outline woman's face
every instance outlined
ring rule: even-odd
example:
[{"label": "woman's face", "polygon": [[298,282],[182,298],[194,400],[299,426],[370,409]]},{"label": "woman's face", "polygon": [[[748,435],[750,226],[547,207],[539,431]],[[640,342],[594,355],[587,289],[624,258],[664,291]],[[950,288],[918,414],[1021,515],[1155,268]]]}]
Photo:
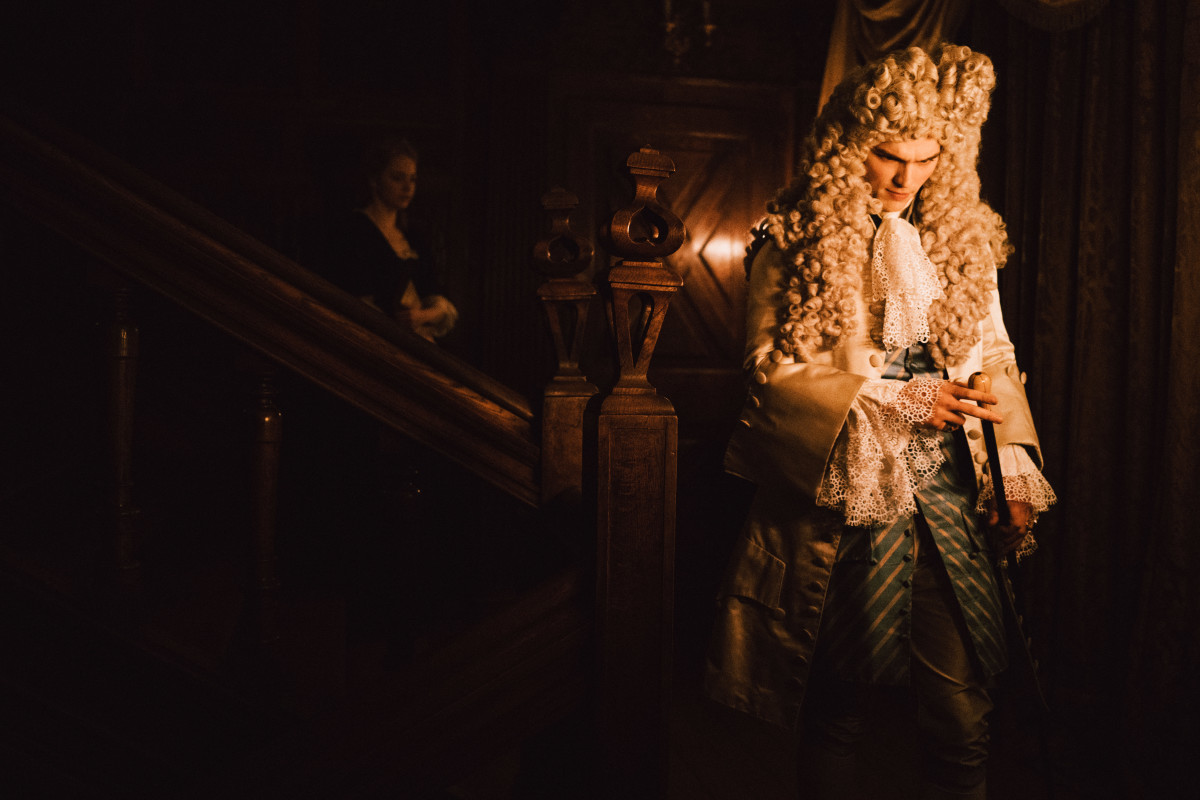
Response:
[{"label": "woman's face", "polygon": [[371,187],[377,201],[387,207],[398,211],[406,209],[412,201],[415,192],[417,179],[417,166],[413,159],[403,154],[393,158],[379,175],[372,180]]},{"label": "woman's face", "polygon": [[873,196],[881,200],[884,212],[901,211],[907,207],[919,190],[936,169],[940,155],[940,146],[934,138],[883,142],[872,148],[865,161],[866,173],[865,178],[871,188]]}]

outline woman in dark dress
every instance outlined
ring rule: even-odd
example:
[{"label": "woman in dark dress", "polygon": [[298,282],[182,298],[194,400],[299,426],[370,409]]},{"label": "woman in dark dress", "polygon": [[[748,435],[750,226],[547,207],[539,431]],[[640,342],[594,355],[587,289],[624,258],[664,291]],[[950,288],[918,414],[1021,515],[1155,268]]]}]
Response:
[{"label": "woman in dark dress", "polygon": [[457,319],[457,309],[441,294],[428,240],[409,225],[408,210],[416,190],[418,157],[411,145],[402,138],[383,142],[369,153],[365,170],[369,194],[366,204],[336,221],[331,229],[323,273],[329,280],[431,341],[450,332]]},{"label": "woman in dark dress", "polygon": [[[402,650],[408,649],[430,622],[421,612],[423,598],[434,596],[430,584],[448,574],[427,532],[430,525],[421,498],[431,454],[384,425],[322,391],[307,410],[308,443],[314,450],[305,479],[312,482],[308,498],[328,505],[315,509],[307,522],[321,532],[322,558],[330,559],[329,543],[334,541],[341,560],[339,573],[349,597],[348,623],[352,637],[386,632]],[[360,206],[331,219],[325,230],[319,271],[327,280],[398,322],[401,326],[431,341],[450,332],[458,314],[438,285],[434,247],[408,213],[416,189],[418,155],[404,139],[384,139],[369,149],[362,160]]]}]

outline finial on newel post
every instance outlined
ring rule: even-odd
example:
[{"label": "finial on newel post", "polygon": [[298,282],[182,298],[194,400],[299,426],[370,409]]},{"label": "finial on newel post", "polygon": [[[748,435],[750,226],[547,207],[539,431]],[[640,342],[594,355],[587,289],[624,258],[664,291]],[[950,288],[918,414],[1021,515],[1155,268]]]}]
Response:
[{"label": "finial on newel post", "polygon": [[534,267],[548,279],[537,291],[548,319],[557,357],[557,371],[544,390],[542,430],[542,504],[570,499],[576,502],[582,495],[584,414],[589,401],[599,391],[581,372],[579,362],[589,309],[597,292],[593,285],[578,276],[592,264],[593,244],[570,229],[569,215],[578,205],[578,197],[557,186],[543,196],[542,205],[549,218],[550,232],[533,247]]},{"label": "finial on newel post", "polygon": [[634,202],[616,212],[604,233],[618,261],[608,273],[609,317],[615,334],[620,372],[616,384],[602,403],[598,424],[597,460],[597,624],[599,669],[597,720],[601,741],[601,797],[647,799],[666,797],[670,692],[673,642],[674,554],[679,423],[669,399],[659,396],[646,377],[671,298],[684,282],[661,260],[677,250],[686,236],[681,220],[657,200],[658,185],[675,171],[673,161],[648,146],[632,154],[626,163],[635,184]]},{"label": "finial on newel post", "polygon": [[[684,241],[685,231],[682,220],[657,200],[658,186],[675,171],[674,163],[667,157],[647,146],[629,156],[626,165],[635,185],[635,196],[632,203],[616,212],[604,232],[612,250],[621,260],[611,268],[607,278],[610,289],[610,319],[616,335],[620,374],[611,396],[605,401],[605,408],[616,413],[637,413],[647,409],[674,410],[668,399],[658,396],[647,375],[671,298],[684,282],[663,260],[677,250]],[[630,312],[633,301],[643,300],[635,328]]]}]

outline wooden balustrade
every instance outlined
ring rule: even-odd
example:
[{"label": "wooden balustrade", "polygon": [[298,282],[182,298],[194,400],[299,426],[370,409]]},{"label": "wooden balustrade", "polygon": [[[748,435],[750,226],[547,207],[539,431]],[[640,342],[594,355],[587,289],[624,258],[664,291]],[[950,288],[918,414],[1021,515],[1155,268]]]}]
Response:
[{"label": "wooden balustrade", "polygon": [[[631,154],[626,164],[635,186],[634,200],[615,214],[604,231],[610,250],[620,259],[606,275],[607,310],[619,364],[617,381],[599,405],[596,435],[597,564],[596,613],[599,669],[596,702],[600,797],[662,798],[667,792],[668,738],[673,639],[674,552],[678,427],[673,405],[652,387],[647,374],[670,302],[683,281],[662,260],[680,247],[686,235],[681,220],[657,200],[657,186],[675,171],[671,159],[648,147]],[[559,188],[542,198],[552,229],[534,248],[535,262],[549,280],[539,289],[558,357],[558,370],[545,389],[542,440],[543,501],[584,492],[585,418],[598,391],[579,370],[579,357],[587,311],[597,291],[577,276],[591,263],[591,245],[571,232],[568,218],[578,199]]]},{"label": "wooden balustrade", "polygon": [[[591,243],[571,232],[568,217],[578,200],[563,190],[550,191],[543,200],[552,230],[535,248],[535,262],[548,279],[539,290],[559,363],[544,393],[541,448],[535,446],[527,407],[469,369],[440,370],[447,357],[348,307],[337,311],[340,294],[160,189],[147,197],[139,193],[143,178],[114,183],[11,124],[0,124],[0,138],[19,143],[38,163],[0,155],[0,199],[29,202],[30,216],[52,223],[63,209],[76,224],[56,228],[97,256],[243,341],[262,355],[314,381],[405,434],[441,451],[521,501],[549,505],[588,494],[588,417],[600,392],[579,369],[588,311],[598,290],[578,277],[592,261]],[[671,299],[683,282],[663,260],[684,242],[684,224],[656,198],[659,184],[675,171],[671,159],[645,147],[627,159],[636,195],[605,227],[609,250],[620,259],[605,275],[604,291],[619,364],[617,380],[599,404],[595,425],[597,717],[600,746],[598,771],[604,797],[660,798],[666,795],[668,723],[672,667],[675,520],[678,424],[673,405],[650,384],[648,371]],[[256,386],[254,444],[250,475],[253,515],[248,565],[253,580],[247,604],[251,632],[260,648],[270,651],[279,637],[279,581],[275,552],[279,459],[283,425],[275,400],[274,369],[262,367]],[[131,581],[138,575],[137,513],[132,486],[133,399],[137,372],[138,330],[129,311],[129,289],[117,290],[110,351],[112,456],[118,568]],[[552,599],[564,612],[552,642],[515,648],[512,661],[536,666],[555,652],[551,671],[563,686],[536,687],[536,694],[576,697],[576,639],[587,623],[572,605],[573,577]],[[540,487],[530,477],[540,462]],[[55,191],[57,184],[89,191]]]},{"label": "wooden balustrade", "polygon": [[675,171],[673,161],[647,146],[629,157],[627,166],[636,188],[632,204],[617,211],[605,232],[613,252],[621,258],[607,275],[609,313],[617,345],[620,377],[602,404],[598,423],[597,550],[597,616],[600,666],[597,705],[601,742],[600,765],[605,797],[658,798],[666,796],[673,633],[674,551],[678,439],[678,421],[671,402],[658,394],[646,376],[671,298],[683,282],[662,259],[679,249],[686,235],[681,220],[657,200],[657,186]]},{"label": "wooden balustrade", "polygon": [[526,399],[434,345],[416,337],[342,291],[137,170],[41,120],[36,129],[0,113],[0,202],[7,202],[114,268],[407,436],[442,453],[523,502],[537,506],[540,490],[533,475],[540,456]]},{"label": "wooden balustrade", "polygon": [[597,291],[591,283],[578,277],[591,263],[593,252],[591,243],[570,230],[569,214],[578,204],[578,197],[560,188],[554,188],[543,197],[542,204],[550,219],[550,233],[534,246],[535,267],[549,279],[537,290],[547,317],[557,356],[557,371],[545,388],[543,401],[541,499],[543,504],[578,501],[583,494],[585,413],[589,403],[599,390],[580,372],[579,361],[588,313]]}]

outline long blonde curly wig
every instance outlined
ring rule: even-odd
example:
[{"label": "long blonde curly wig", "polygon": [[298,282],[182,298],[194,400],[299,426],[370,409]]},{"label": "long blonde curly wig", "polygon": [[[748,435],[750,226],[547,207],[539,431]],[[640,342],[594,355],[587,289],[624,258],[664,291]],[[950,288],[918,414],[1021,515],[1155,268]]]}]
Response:
[{"label": "long blonde curly wig", "polygon": [[[869,215],[882,212],[865,178],[867,154],[880,142],[933,138],[942,146],[940,161],[915,201],[916,222],[923,245],[940,278],[945,294],[929,306],[930,354],[939,366],[961,363],[979,337],[977,324],[986,314],[995,286],[990,268],[1003,266],[1010,249],[1002,220],[981,198],[977,168],[981,130],[996,79],[990,59],[961,46],[941,44],[928,53],[915,47],[893,53],[855,70],[836,88],[806,140],[798,178],[768,205],[767,230],[792,266],[787,276],[777,348],[804,360],[855,333],[863,295],[862,279],[875,229]],[[866,316],[873,341],[881,344],[883,303],[870,302]]]}]

